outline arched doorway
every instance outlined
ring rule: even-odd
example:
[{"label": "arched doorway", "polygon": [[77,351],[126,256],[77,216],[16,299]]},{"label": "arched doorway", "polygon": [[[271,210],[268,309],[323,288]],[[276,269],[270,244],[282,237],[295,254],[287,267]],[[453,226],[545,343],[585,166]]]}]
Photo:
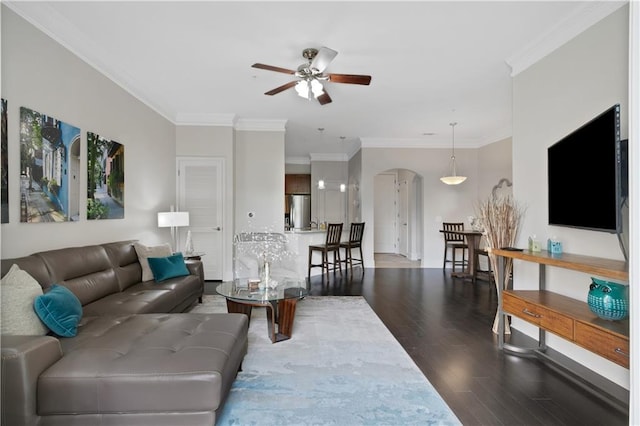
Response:
[{"label": "arched doorway", "polygon": [[391,169],[374,176],[374,257],[376,261],[376,267],[420,267],[423,256],[422,250],[423,224],[422,176],[413,171],[405,169]]}]

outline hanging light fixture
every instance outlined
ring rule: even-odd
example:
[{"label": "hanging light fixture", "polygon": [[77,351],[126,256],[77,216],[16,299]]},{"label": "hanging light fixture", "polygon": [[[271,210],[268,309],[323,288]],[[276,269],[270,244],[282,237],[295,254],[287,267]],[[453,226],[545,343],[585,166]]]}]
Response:
[{"label": "hanging light fixture", "polygon": [[452,128],[452,152],[450,164],[451,175],[441,177],[440,180],[444,183],[448,185],[457,185],[465,181],[468,178],[465,176],[458,176],[455,157],[455,140],[454,129],[458,122],[453,122],[449,124]]}]

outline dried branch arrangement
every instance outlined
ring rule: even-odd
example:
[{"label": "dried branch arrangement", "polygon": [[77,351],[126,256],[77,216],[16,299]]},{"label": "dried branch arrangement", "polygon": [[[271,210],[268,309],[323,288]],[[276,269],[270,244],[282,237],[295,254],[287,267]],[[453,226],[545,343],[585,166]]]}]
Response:
[{"label": "dried branch arrangement", "polygon": [[[513,259],[509,258],[504,258],[504,270],[500,271],[498,265],[497,256],[492,253],[492,249],[508,247],[514,247],[519,232],[523,215],[525,209],[510,195],[504,195],[500,196],[493,194],[477,206],[476,213],[483,228],[487,239],[489,258],[495,275],[495,282],[497,287],[502,280],[507,285],[508,279],[501,280],[502,276],[509,277],[511,274],[513,266]],[[499,316],[497,312],[493,327],[494,334],[498,332],[498,326]],[[505,323],[505,332],[510,334],[510,329],[506,320]]]}]

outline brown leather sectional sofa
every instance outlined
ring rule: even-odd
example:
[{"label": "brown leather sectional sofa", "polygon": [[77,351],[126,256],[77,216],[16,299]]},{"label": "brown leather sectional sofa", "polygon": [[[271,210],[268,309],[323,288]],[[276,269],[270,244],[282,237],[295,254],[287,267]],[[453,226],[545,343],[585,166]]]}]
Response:
[{"label": "brown leather sectional sofa", "polygon": [[34,277],[44,289],[54,284],[64,285],[76,295],[83,305],[83,314],[76,337],[62,338],[50,336],[1,336],[2,360],[1,415],[2,425],[83,425],[213,425],[235,378],[247,349],[248,318],[241,314],[183,314],[203,296],[204,282],[201,261],[186,261],[191,275],[158,282],[141,282],[141,268],[132,240],[105,244],[47,251],[16,259],[3,259],[1,267],[3,277],[14,263]]}]

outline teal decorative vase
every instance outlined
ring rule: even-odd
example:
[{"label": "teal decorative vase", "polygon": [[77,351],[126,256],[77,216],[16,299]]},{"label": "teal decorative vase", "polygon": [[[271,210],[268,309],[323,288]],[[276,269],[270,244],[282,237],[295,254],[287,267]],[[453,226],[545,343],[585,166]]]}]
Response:
[{"label": "teal decorative vase", "polygon": [[621,320],[627,317],[628,313],[628,286],[599,279],[591,277],[592,281],[588,296],[588,305],[591,311],[601,318],[607,320]]}]

